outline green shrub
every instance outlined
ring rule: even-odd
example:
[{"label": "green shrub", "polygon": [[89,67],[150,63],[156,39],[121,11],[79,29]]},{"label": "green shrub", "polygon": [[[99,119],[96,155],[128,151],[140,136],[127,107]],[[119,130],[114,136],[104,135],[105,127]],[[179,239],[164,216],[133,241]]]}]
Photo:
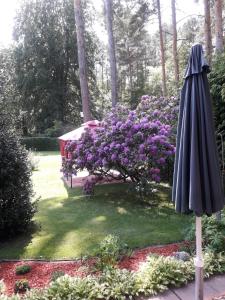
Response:
[{"label": "green shrub", "polygon": [[57,138],[47,137],[23,137],[22,139],[21,137],[21,142],[26,148],[28,150],[30,149],[38,151],[58,151],[59,149],[59,143]]},{"label": "green shrub", "polygon": [[99,259],[97,263],[97,267],[102,270],[105,268],[110,267],[114,267],[117,263],[122,257],[123,256],[127,254],[128,250],[128,246],[120,241],[119,237],[117,236],[111,235],[107,235],[101,242],[99,248],[97,252],[97,255]]},{"label": "green shrub", "polygon": [[31,271],[31,266],[26,264],[18,266],[17,266],[15,271],[17,275],[25,274]]},{"label": "green shrub", "polygon": [[182,285],[193,279],[194,275],[194,267],[193,260],[189,262],[185,262],[177,260],[171,257],[155,256],[149,256],[147,260],[143,265],[139,272],[137,274],[137,280],[139,289],[138,290],[146,295],[154,295],[160,292],[162,292],[169,288],[167,286],[172,286],[177,287]]},{"label": "green shrub", "polygon": [[16,281],[14,289],[15,294],[16,293],[25,292],[30,289],[29,283],[27,279],[22,279],[17,281]]},{"label": "green shrub", "polygon": [[[224,218],[222,218],[222,221],[217,221],[214,216],[210,217],[203,216],[202,219],[202,236],[203,246],[205,250],[209,250],[215,252],[220,252],[224,251],[225,247],[225,227]],[[186,233],[186,239],[190,241],[194,241],[195,239],[195,222],[193,219],[193,221],[189,228],[187,228]],[[195,246],[194,242],[191,246]]]},{"label": "green shrub", "polygon": [[28,225],[30,224],[35,211],[35,204],[30,201],[33,195],[32,191],[31,172],[28,161],[27,152],[19,142],[15,134],[9,127],[5,119],[0,114],[0,192],[0,237],[8,237],[14,235],[27,229]]},{"label": "green shrub", "polygon": [[59,278],[51,283],[49,289],[48,287],[47,295],[47,299],[72,299],[81,300],[85,299],[90,300],[103,299],[102,294],[101,288],[103,288],[98,284],[98,280],[94,277],[88,276],[84,278],[76,277],[71,277],[67,275],[64,276]]},{"label": "green shrub", "polygon": [[65,275],[65,272],[58,270],[59,271],[54,271],[51,275],[51,281],[55,281],[60,277],[61,277]]},{"label": "green shrub", "polygon": [[105,270],[99,278],[99,281],[102,287],[102,291],[104,296],[104,299],[111,299],[124,300],[130,298],[128,299],[133,299],[133,296],[138,295],[138,289],[136,279],[136,274],[125,269],[121,270],[122,269],[113,269],[115,268],[111,269]]}]

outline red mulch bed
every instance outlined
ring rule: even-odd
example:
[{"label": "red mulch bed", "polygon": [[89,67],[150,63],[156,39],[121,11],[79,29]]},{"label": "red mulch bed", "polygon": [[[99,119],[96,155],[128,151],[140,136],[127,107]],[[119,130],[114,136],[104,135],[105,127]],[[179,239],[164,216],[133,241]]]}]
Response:
[{"label": "red mulch bed", "polygon": [[[93,265],[94,267],[95,259],[91,258],[91,259],[80,261],[82,260],[74,261],[54,261],[50,262],[40,261],[30,261],[4,262],[0,262],[0,279],[3,279],[6,286],[6,294],[12,294],[14,289],[14,285],[16,280],[22,279],[26,278],[29,282],[30,288],[41,288],[47,286],[51,280],[52,272],[57,271],[62,271],[69,275],[84,276],[91,272]],[[130,257],[125,257],[119,264],[119,268],[125,268],[130,270],[137,271],[140,264],[145,261],[148,254],[152,253],[167,256],[173,255],[173,252],[179,251],[181,244],[171,244],[163,246],[147,247],[149,248],[135,250]],[[22,275],[15,275],[15,267],[22,264],[28,264],[31,266],[31,270],[29,273]]]}]

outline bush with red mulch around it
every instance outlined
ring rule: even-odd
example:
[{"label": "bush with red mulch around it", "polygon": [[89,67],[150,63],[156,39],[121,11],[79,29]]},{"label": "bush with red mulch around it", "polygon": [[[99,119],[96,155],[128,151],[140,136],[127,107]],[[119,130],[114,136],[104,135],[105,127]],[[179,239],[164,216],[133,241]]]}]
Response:
[{"label": "bush with red mulch around it", "polygon": [[[27,261],[25,262],[31,266],[31,270],[29,273],[22,275],[16,275],[15,271],[16,267],[24,263],[24,261],[10,262],[0,262],[0,279],[3,279],[6,286],[6,294],[11,295],[14,291],[14,286],[16,281],[22,278],[26,278],[29,282],[30,288],[42,288],[49,285],[53,272],[62,271],[66,274],[73,276],[85,276],[93,271],[96,260],[95,258],[91,258],[86,260],[68,261],[54,261],[50,262],[42,261]],[[155,254],[167,256],[171,256],[174,252],[178,251],[182,244],[170,244],[170,245],[150,247],[143,249],[135,250],[131,256],[123,258],[119,264],[119,268],[125,268],[125,269],[137,271],[141,263],[144,262],[149,254]]]}]

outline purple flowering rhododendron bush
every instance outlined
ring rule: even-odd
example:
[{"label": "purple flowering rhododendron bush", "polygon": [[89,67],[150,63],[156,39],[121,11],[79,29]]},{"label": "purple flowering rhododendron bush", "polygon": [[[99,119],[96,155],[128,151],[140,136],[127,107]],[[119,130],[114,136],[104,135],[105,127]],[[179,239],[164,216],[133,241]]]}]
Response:
[{"label": "purple flowering rhododendron bush", "polygon": [[92,175],[96,175],[92,179],[87,181],[84,187],[85,192],[88,194],[92,193],[95,183],[100,179],[116,179],[125,181],[129,180],[136,183],[147,182],[160,182],[161,178],[160,176],[162,171],[165,167],[169,158],[173,156],[175,148],[174,143],[173,133],[176,126],[177,112],[177,102],[175,98],[166,99],[143,96],[136,110],[131,111],[126,107],[119,105],[111,110],[101,123],[101,127],[94,130],[87,129],[78,142],[72,142],[66,147],[70,154],[70,158],[65,160],[63,166],[64,173],[71,173],[75,174],[79,171],[86,169]]}]

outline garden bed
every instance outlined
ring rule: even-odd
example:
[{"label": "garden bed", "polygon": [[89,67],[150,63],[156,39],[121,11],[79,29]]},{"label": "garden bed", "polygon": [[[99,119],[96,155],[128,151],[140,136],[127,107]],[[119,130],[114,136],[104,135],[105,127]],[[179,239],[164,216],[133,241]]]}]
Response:
[{"label": "garden bed", "polygon": [[[14,290],[14,285],[16,281],[22,279],[26,278],[29,282],[30,288],[41,288],[46,286],[50,283],[51,279],[53,273],[57,271],[62,271],[66,274],[73,276],[85,276],[93,272],[94,268],[95,258],[90,258],[85,260],[69,261],[34,261],[36,260],[28,261],[30,260],[22,261],[4,261],[0,262],[0,279],[3,279],[6,286],[6,294],[12,294]],[[145,261],[146,257],[151,253],[167,256],[173,255],[173,253],[179,250],[181,244],[176,243],[167,245],[150,247],[142,249],[135,250],[130,257],[126,257],[120,262],[119,267],[134,271],[138,270],[140,264]],[[16,267],[25,263],[31,265],[31,270],[29,273],[22,275],[16,275],[15,270]]]}]

